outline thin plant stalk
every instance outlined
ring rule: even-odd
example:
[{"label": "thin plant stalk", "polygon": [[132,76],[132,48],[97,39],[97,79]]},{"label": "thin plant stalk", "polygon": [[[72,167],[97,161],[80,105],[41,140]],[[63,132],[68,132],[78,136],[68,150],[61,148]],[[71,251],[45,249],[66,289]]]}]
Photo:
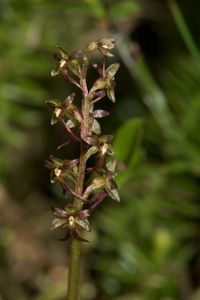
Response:
[{"label": "thin plant stalk", "polygon": [[81,246],[81,242],[76,239],[73,238],[70,243],[70,262],[69,266],[68,283],[68,289],[67,300],[74,300],[78,299],[79,280],[80,266]]},{"label": "thin plant stalk", "polygon": [[200,68],[200,55],[199,50],[190,32],[179,7],[176,1],[174,0],[168,0],[168,5],[174,20],[181,36],[182,37],[189,52],[199,68]]}]

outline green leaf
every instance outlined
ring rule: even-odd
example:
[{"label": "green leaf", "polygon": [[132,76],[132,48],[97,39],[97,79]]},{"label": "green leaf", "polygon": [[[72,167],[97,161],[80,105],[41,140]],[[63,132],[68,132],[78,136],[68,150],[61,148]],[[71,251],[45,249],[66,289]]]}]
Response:
[{"label": "green leaf", "polygon": [[118,70],[120,66],[120,64],[116,63],[112,64],[106,69],[106,76],[110,77],[108,78],[113,78]]},{"label": "green leaf", "polygon": [[66,219],[62,219],[56,218],[52,221],[52,225],[51,229],[55,229],[67,223],[67,220]]},{"label": "green leaf", "polygon": [[198,45],[195,42],[189,28],[181,11],[176,1],[168,1],[169,8],[173,17],[180,34],[185,43],[185,44],[193,59],[198,68],[200,67],[200,57]]},{"label": "green leaf", "polygon": [[130,161],[135,149],[141,141],[142,131],[142,121],[139,119],[130,119],[119,128],[116,133],[115,138],[113,145],[117,160],[127,163]]}]

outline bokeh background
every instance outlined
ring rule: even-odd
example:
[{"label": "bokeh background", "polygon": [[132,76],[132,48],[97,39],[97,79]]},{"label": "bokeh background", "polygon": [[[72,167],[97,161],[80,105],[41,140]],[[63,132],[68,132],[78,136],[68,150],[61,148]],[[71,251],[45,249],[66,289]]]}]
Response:
[{"label": "bokeh background", "polygon": [[[117,76],[117,102],[114,106],[108,100],[105,105],[112,113],[102,124],[105,133],[115,133],[114,147],[120,163],[118,181],[121,197],[121,205],[116,204],[111,200],[105,200],[91,220],[93,230],[88,236],[90,243],[83,246],[80,295],[82,300],[176,300],[200,300],[200,136],[199,132],[200,116],[200,59],[199,46],[200,42],[199,1],[117,0],[0,0],[0,7],[0,203],[0,300],[61,300],[66,298],[68,263],[68,245],[57,240],[64,233],[50,230],[52,218],[51,205],[62,207],[66,204],[59,188],[50,184],[49,173],[44,167],[44,161],[51,154],[61,155],[55,149],[64,139],[62,128],[50,126],[51,111],[45,106],[45,100],[52,98],[64,99],[72,90],[60,77],[51,78],[50,73],[55,63],[53,56],[57,44],[65,47],[69,52],[82,48],[90,41],[103,36],[114,36],[118,42],[111,62],[120,62],[121,66]],[[63,153],[68,157],[76,150],[69,146]],[[95,73],[91,71],[89,77],[91,84]]]}]

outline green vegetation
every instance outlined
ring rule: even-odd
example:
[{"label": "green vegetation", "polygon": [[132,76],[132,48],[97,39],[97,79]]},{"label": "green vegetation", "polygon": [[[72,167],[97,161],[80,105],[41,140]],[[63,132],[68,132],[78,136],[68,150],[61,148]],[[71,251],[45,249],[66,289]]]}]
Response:
[{"label": "green vegetation", "polygon": [[[55,240],[63,236],[63,231],[53,234],[49,229],[52,219],[50,208],[53,204],[61,208],[66,204],[59,186],[49,186],[48,174],[43,165],[44,161],[64,139],[57,126],[52,130],[48,124],[49,116],[44,103],[46,99],[57,97],[61,99],[74,91],[61,80],[51,79],[50,74],[54,61],[52,54],[56,45],[62,45],[72,52],[101,36],[114,35],[117,41],[114,61],[120,61],[121,67],[117,81],[116,96],[118,100],[113,108],[108,102],[103,103],[105,109],[112,110],[111,115],[101,124],[105,133],[115,133],[114,145],[116,156],[120,161],[117,181],[120,188],[121,205],[113,205],[112,201],[106,201],[100,206],[95,216],[91,218],[92,231],[84,237],[90,241],[84,248],[81,274],[80,299],[151,300],[187,299],[198,300],[200,292],[199,271],[200,246],[199,239],[200,216],[199,212],[200,178],[200,138],[198,127],[200,110],[199,31],[198,16],[199,4],[195,2],[179,1],[167,1],[165,5],[158,5],[161,1],[133,1],[110,0],[60,1],[41,0],[35,1],[2,0],[0,6],[1,29],[0,27],[1,53],[0,63],[1,73],[0,105],[1,109],[0,130],[0,174],[1,178],[0,193],[1,220],[0,239],[1,266],[0,279],[0,298],[8,300],[14,299],[53,300],[65,299],[67,278],[66,265],[68,261],[67,243],[59,243]],[[73,146],[60,150],[61,157],[73,158],[78,148]],[[87,78],[92,85],[95,74],[91,69]]]}]

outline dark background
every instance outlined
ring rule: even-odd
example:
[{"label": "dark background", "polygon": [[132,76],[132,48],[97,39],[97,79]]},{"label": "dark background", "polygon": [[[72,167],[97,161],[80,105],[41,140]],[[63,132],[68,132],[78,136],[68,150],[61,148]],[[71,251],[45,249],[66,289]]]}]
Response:
[{"label": "dark background", "polygon": [[[199,132],[200,110],[200,59],[199,46],[200,40],[199,1],[167,1],[145,0],[141,1],[95,0],[72,1],[30,0],[1,0],[0,8],[0,161],[0,300],[57,300],[66,298],[68,263],[68,244],[57,241],[64,233],[50,230],[52,218],[50,206],[64,207],[66,200],[62,196],[60,189],[49,182],[49,171],[44,168],[44,161],[51,154],[73,157],[76,147],[69,147],[57,154],[56,148],[65,138],[61,127],[50,125],[51,111],[45,104],[45,100],[53,98],[64,99],[73,89],[59,77],[51,78],[50,73],[55,63],[53,55],[58,44],[64,47],[70,52],[82,48],[89,42],[103,36],[115,36],[117,43],[111,62],[120,62],[121,67],[116,78],[116,105],[106,100],[104,105],[112,114],[101,122],[104,133],[115,133],[114,147],[119,161],[119,175],[117,179],[120,188],[121,202],[120,206],[108,198],[92,217],[92,232],[88,234],[89,244],[83,245],[80,295],[81,299],[114,300],[200,300],[200,136]],[[92,84],[95,74],[91,70],[88,81]]]}]

